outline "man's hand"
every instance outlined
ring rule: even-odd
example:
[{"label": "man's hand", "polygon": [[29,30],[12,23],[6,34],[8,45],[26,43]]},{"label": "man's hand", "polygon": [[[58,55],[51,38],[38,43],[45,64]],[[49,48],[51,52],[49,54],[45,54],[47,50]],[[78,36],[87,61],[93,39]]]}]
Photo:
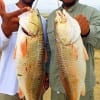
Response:
[{"label": "man's hand", "polygon": [[3,0],[0,0],[0,16],[4,14],[5,12],[5,5]]},{"label": "man's hand", "polygon": [[88,35],[89,31],[90,31],[89,22],[86,17],[82,15],[79,15],[74,18],[78,21],[78,22],[80,26],[81,30],[81,35],[84,36]]},{"label": "man's hand", "polygon": [[18,16],[23,13],[29,10],[31,8],[28,7],[24,7],[26,8],[23,8],[19,10],[9,13],[5,13],[1,16],[2,18],[2,26],[1,26],[3,31],[7,37],[10,37],[12,33],[13,32],[18,30],[19,24],[19,20]]}]

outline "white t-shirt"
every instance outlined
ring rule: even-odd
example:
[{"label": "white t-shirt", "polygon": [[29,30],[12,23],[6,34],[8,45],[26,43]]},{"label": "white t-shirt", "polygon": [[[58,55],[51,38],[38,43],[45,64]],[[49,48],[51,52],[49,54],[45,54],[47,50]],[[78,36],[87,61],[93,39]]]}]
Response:
[{"label": "white t-shirt", "polygon": [[[17,93],[18,89],[18,83],[16,75],[16,64],[14,58],[13,60],[14,49],[16,41],[17,32],[13,32],[11,37],[8,39],[4,34],[1,28],[0,29],[0,53],[2,50],[2,54],[0,64],[0,93],[2,93],[10,95],[15,95]],[[20,9],[14,4],[10,4],[12,5],[8,5],[6,8],[6,11],[9,12],[10,12]],[[42,22],[45,35],[44,33],[45,36],[46,34],[46,21],[42,16],[41,19],[42,17]],[[0,17],[0,27],[2,22],[1,18]]]}]

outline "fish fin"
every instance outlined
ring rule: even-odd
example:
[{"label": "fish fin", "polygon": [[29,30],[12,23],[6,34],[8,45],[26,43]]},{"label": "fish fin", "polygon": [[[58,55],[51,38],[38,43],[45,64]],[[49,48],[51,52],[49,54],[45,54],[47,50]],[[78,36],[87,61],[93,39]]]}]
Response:
[{"label": "fish fin", "polygon": [[84,83],[81,93],[82,96],[85,96],[85,83]]},{"label": "fish fin", "polygon": [[88,60],[89,59],[87,51],[85,47],[83,45],[83,51],[85,59]]},{"label": "fish fin", "polygon": [[14,50],[13,58],[16,59],[16,47]]},{"label": "fish fin", "polygon": [[19,87],[18,95],[20,99],[24,98],[24,95],[21,89]]},{"label": "fish fin", "polygon": [[77,47],[73,44],[72,46],[73,54],[76,60],[78,59],[78,51]]},{"label": "fish fin", "polygon": [[20,47],[21,49],[22,56],[25,57],[27,53],[27,39],[24,39],[26,40],[22,42]]}]

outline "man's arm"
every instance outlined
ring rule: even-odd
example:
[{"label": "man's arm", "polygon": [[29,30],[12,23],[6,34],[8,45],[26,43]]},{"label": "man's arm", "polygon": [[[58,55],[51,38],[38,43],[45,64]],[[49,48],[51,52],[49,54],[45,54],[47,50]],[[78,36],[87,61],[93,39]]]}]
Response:
[{"label": "man's arm", "polygon": [[96,10],[95,9],[91,15],[90,22],[90,32],[87,38],[87,42],[94,46],[95,48],[100,49],[100,12]]},{"label": "man's arm", "polygon": [[19,10],[9,13],[5,13],[2,17],[2,23],[1,27],[3,31],[7,38],[8,37],[9,38],[11,36],[12,32],[17,31],[19,26],[19,20],[18,16],[25,12],[29,10],[30,9],[26,7],[24,8],[23,8]]},{"label": "man's arm", "polygon": [[7,47],[9,43],[9,39],[11,38],[9,38],[12,34],[12,32],[14,32],[18,30],[19,24],[19,20],[18,16],[23,13],[29,10],[29,8],[22,8],[22,9],[9,13],[4,13],[3,17],[2,15],[1,18],[0,24],[1,22],[0,27],[0,51],[1,51]]},{"label": "man's arm", "polygon": [[74,18],[79,22],[79,23],[81,30],[81,34],[83,38],[85,41],[86,42],[87,42],[92,45],[92,46],[96,48],[100,48],[100,12],[93,8],[94,9],[90,9],[90,13],[89,11],[90,15],[89,21],[85,16],[86,15],[79,15]]},{"label": "man's arm", "polygon": [[5,5],[3,0],[0,0],[0,15],[2,16],[5,12]]}]

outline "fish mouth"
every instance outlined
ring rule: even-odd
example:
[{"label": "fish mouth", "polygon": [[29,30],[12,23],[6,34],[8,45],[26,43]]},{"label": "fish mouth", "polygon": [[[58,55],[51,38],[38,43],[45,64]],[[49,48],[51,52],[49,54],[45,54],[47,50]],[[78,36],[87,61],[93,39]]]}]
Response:
[{"label": "fish mouth", "polygon": [[[32,36],[32,37],[37,35],[38,32],[34,33],[27,31],[28,30],[24,28],[26,27],[21,26],[23,32],[28,36]],[[32,24],[36,26],[37,28],[38,26],[38,25],[32,22],[29,22]]]},{"label": "fish mouth", "polygon": [[26,35],[31,36],[32,36],[26,29],[22,27],[22,30]]}]

